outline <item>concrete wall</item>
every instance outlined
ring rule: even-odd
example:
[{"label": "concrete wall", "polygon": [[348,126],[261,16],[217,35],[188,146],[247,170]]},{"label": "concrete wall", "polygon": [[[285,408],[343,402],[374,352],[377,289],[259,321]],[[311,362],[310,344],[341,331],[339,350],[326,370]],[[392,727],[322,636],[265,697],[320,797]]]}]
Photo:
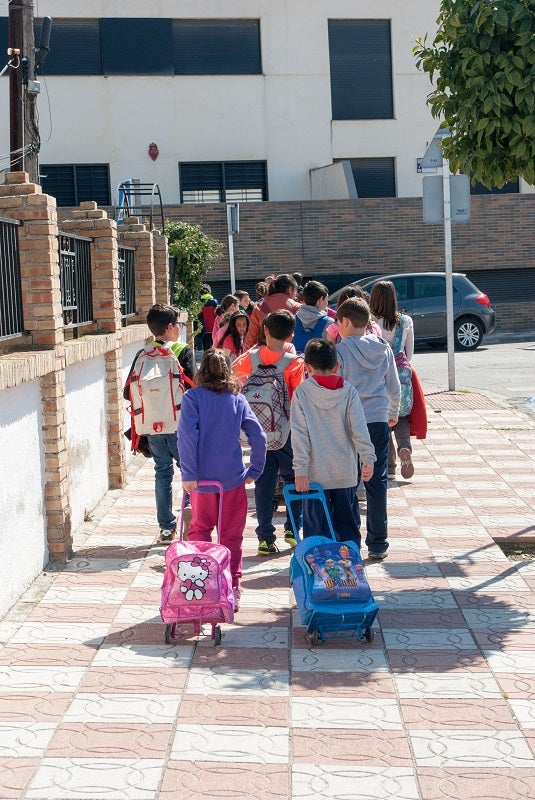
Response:
[{"label": "concrete wall", "polygon": [[103,356],[66,368],[66,410],[67,450],[69,466],[71,518],[73,530],[77,529],[82,523],[85,517],[98,503],[109,487],[108,471],[106,405],[105,365]]},{"label": "concrete wall", "polygon": [[0,618],[25,590],[49,560],[44,511],[44,464],[42,422],[39,379],[35,379],[24,384],[1,392],[0,431],[0,484],[1,488],[0,497]]},{"label": "concrete wall", "polygon": [[[57,18],[83,17],[260,18],[263,75],[228,76],[47,76],[46,83],[52,117],[51,121],[44,95],[39,100],[42,147],[39,160],[44,164],[110,163],[112,189],[121,181],[130,177],[158,183],[165,203],[175,203],[179,200],[178,161],[267,160],[270,200],[311,200],[309,170],[331,164],[336,159],[367,157],[394,157],[396,166],[397,193],[400,198],[421,195],[421,185],[416,170],[416,157],[422,156],[437,127],[425,102],[431,87],[428,76],[416,70],[412,49],[416,37],[435,30],[439,0],[374,0],[225,0],[156,0],[149,4],[141,0],[50,0],[38,12]],[[328,35],[329,18],[391,19],[394,105],[393,120],[332,121]],[[8,114],[0,118],[0,141],[8,151]],[[155,163],[148,157],[148,143],[157,142],[161,154]],[[0,107],[8,108],[6,79],[0,82]],[[52,124],[54,136],[47,137]]]}]

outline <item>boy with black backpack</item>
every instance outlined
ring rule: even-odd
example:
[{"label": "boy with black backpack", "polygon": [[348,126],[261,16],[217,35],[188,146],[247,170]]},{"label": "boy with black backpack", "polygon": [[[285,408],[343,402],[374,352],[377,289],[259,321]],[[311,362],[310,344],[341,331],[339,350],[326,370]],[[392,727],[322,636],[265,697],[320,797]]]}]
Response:
[{"label": "boy with black backpack", "polygon": [[[286,351],[285,347],[291,340],[295,325],[295,318],[289,311],[282,309],[268,314],[263,321],[266,344],[248,351],[233,363],[233,372],[242,385],[242,392],[247,398],[267,437],[267,457],[263,473],[255,482],[255,501],[258,525],[255,531],[259,540],[258,554],[264,556],[277,553],[275,527],[272,522],[274,513],[273,500],[279,472],[285,483],[294,483],[294,475],[292,465],[293,457],[290,435],[290,404],[294,390],[304,381],[304,366],[302,358]],[[296,545],[295,534],[287,513],[284,536],[286,543],[292,547]]]},{"label": "boy with black backpack", "polygon": [[180,467],[177,445],[177,432],[182,394],[191,385],[195,370],[194,354],[187,344],[178,341],[181,324],[178,320],[178,311],[170,305],[154,304],[147,313],[147,326],[155,338],[136,355],[123,392],[131,404],[133,447],[135,434],[146,433],[155,470],[155,494],[157,518],[160,530],[160,542],[169,543],[175,538],[177,521],[173,508],[172,486],[174,471],[174,462]]},{"label": "boy with black backpack", "polygon": [[298,354],[303,354],[307,343],[313,338],[327,338],[326,330],[332,322],[327,313],[328,299],[328,289],[318,281],[309,280],[302,290],[302,299],[303,303],[296,314],[296,324],[292,342]]}]

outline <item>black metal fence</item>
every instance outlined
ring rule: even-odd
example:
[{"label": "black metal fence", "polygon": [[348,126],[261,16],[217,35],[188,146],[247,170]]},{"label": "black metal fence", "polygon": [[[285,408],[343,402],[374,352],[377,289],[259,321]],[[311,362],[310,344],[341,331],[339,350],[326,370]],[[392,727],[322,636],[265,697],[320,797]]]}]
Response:
[{"label": "black metal fence", "polygon": [[18,238],[18,231],[19,221],[0,218],[0,340],[12,338],[19,336],[23,333],[24,327]]},{"label": "black metal fence", "polygon": [[93,320],[90,247],[91,239],[65,233],[60,231],[59,236],[60,279],[64,328],[73,329],[73,334],[76,338],[78,334],[77,329],[83,325],[91,324]]},{"label": "black metal fence", "polygon": [[122,320],[124,326],[126,323],[126,318],[135,315],[135,295],[134,248],[122,247],[118,247],[118,254],[119,279],[120,293],[120,307]]}]

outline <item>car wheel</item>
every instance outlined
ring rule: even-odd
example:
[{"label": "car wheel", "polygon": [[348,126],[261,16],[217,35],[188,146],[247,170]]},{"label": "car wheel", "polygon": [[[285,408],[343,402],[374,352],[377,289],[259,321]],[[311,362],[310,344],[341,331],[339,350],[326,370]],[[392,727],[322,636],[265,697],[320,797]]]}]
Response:
[{"label": "car wheel", "polygon": [[468,351],[476,349],[481,344],[483,337],[483,329],[480,323],[474,318],[465,317],[456,321],[454,333],[455,345],[456,349]]}]

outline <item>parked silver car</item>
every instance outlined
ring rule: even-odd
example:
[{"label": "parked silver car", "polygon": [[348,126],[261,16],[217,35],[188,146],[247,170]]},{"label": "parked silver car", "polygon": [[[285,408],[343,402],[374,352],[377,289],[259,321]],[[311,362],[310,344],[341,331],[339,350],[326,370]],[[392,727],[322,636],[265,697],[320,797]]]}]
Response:
[{"label": "parked silver car", "polygon": [[[446,290],[444,273],[434,272],[367,276],[348,285],[359,285],[369,292],[378,280],[391,280],[396,289],[399,309],[412,317],[414,325],[415,342],[446,344]],[[454,338],[456,348],[460,350],[473,350],[481,344],[484,334],[492,333],[495,328],[495,313],[486,294],[480,291],[463,273],[453,273],[453,292]],[[342,288],[329,296],[329,305],[335,308]]]}]

